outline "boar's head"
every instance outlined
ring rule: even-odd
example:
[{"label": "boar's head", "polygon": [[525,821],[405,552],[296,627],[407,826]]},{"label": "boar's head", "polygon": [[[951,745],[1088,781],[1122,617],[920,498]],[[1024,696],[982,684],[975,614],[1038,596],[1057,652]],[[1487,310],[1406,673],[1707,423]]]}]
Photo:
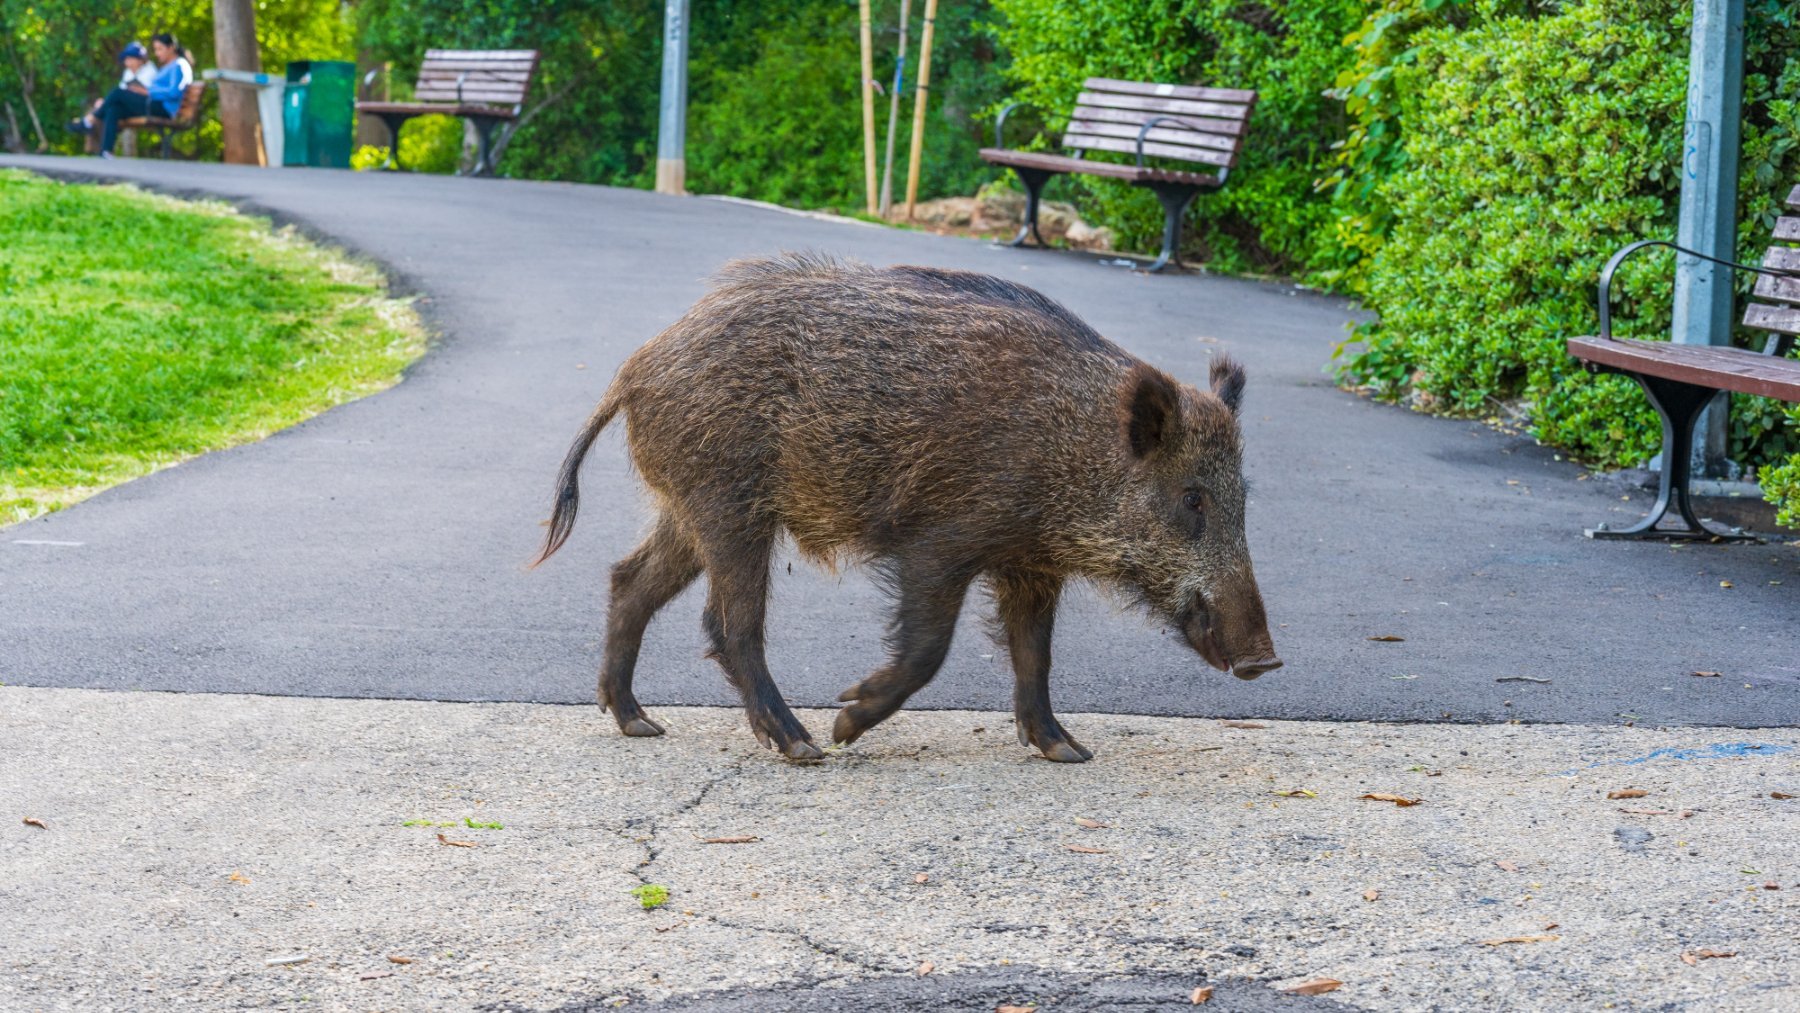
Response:
[{"label": "boar's head", "polygon": [[1241,433],[1237,417],[1245,383],[1243,367],[1220,356],[1211,365],[1211,391],[1201,393],[1140,362],[1131,369],[1119,391],[1122,444],[1127,463],[1120,505],[1107,540],[1117,548],[1114,574],[1140,594],[1155,616],[1178,627],[1190,645],[1212,666],[1247,680],[1279,667],[1247,546]]}]

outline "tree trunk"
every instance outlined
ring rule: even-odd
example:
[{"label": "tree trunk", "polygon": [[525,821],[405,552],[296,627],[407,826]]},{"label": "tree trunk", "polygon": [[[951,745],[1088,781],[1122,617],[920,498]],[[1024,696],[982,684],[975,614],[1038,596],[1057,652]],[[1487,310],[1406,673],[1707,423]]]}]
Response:
[{"label": "tree trunk", "polygon": [[[213,0],[216,65],[222,69],[261,72],[260,57],[256,39],[253,0]],[[224,161],[228,163],[258,165],[265,163],[258,131],[259,114],[254,89],[241,86],[222,86],[219,90],[219,111],[224,144]]]}]

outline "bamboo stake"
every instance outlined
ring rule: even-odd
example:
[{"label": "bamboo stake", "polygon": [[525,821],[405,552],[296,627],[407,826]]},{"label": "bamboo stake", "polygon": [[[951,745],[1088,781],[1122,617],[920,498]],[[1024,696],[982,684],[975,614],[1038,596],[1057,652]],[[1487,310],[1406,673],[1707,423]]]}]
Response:
[{"label": "bamboo stake", "polygon": [[891,210],[892,181],[895,146],[900,99],[903,86],[908,23],[910,10],[910,0],[901,0],[898,50],[893,84],[890,96],[890,112],[886,142],[885,163],[882,179],[879,214],[885,219]]},{"label": "bamboo stake", "polygon": [[866,195],[867,211],[871,215],[877,212],[876,136],[873,90],[874,86],[872,49],[870,0],[860,0],[861,32],[861,57]]},{"label": "bamboo stake", "polygon": [[913,128],[909,161],[906,208],[906,219],[913,220],[918,189],[928,100],[932,48],[937,0],[926,0],[921,46],[921,58],[916,91]]}]

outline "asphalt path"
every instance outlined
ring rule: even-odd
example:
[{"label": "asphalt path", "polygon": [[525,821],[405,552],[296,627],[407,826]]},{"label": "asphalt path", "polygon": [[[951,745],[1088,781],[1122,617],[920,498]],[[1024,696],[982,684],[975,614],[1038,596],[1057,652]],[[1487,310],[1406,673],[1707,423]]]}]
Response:
[{"label": "asphalt path", "polygon": [[[1083,590],[1059,617],[1053,692],[1060,710],[1285,718],[1773,725],[1800,724],[1800,543],[1721,546],[1588,542],[1582,527],[1640,517],[1646,497],[1481,424],[1425,417],[1336,390],[1323,368],[1353,311],[1346,303],[1281,284],[1205,276],[1142,276],[1079,254],[1033,251],[810,217],[739,203],[565,184],[164,163],[13,157],[0,164],[135,181],[172,193],[216,195],[372,258],[420,300],[437,342],[399,386],[242,448],[204,456],[0,533],[0,682],[15,685],[451,700],[592,701],[608,565],[635,544],[648,517],[617,433],[608,433],[587,460],[582,518],[569,545],[546,567],[527,571],[562,452],[621,360],[703,294],[708,275],[729,259],[795,249],[989,272],[1042,289],[1125,347],[1190,382],[1203,382],[1211,355],[1231,351],[1250,371],[1245,415],[1252,551],[1285,669],[1248,684],[1210,670],[1175,637]],[[880,662],[883,599],[862,576],[777,563],[769,637],[772,669],[792,704],[821,707]],[[702,650],[697,587],[673,603],[650,628],[636,684],[645,704],[729,704],[734,698]],[[942,674],[912,701],[917,708],[1008,708],[1011,675],[979,624],[986,603],[973,600]]]}]

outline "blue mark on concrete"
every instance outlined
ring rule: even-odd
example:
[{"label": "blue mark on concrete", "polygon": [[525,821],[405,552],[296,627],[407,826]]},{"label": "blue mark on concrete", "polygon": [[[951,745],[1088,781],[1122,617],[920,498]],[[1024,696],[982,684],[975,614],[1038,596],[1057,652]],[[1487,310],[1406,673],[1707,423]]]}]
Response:
[{"label": "blue mark on concrete", "polygon": [[1635,766],[1658,760],[1676,760],[1680,761],[1706,759],[1738,758],[1775,755],[1792,751],[1794,746],[1768,743],[1719,743],[1697,748],[1665,748],[1652,751],[1644,756],[1627,759],[1602,760],[1561,772],[1555,776],[1569,776],[1585,770],[1603,766]]}]

